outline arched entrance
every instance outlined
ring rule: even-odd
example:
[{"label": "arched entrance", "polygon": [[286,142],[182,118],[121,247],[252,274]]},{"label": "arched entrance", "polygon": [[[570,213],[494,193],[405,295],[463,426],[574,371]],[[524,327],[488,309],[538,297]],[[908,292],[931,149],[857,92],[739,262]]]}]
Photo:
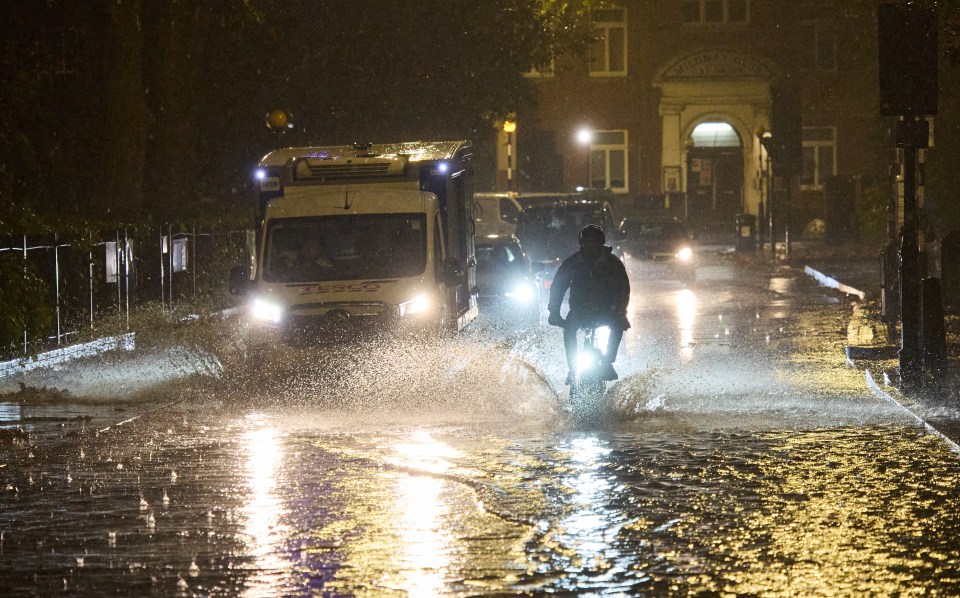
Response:
[{"label": "arched entrance", "polygon": [[[760,196],[759,192],[761,148],[754,131],[770,129],[771,87],[780,74],[777,68],[766,60],[744,53],[722,49],[704,49],[675,57],[659,70],[654,83],[660,90],[660,112],[662,120],[662,153],[663,189],[665,193],[676,187],[686,192],[683,198],[685,216],[702,224],[701,229],[734,230],[734,215],[741,211],[756,214],[760,213]],[[681,184],[675,185],[677,171]]]},{"label": "arched entrance", "polygon": [[743,212],[744,154],[741,140],[735,129],[727,122],[711,120],[697,124],[690,135],[691,143],[686,157],[687,185],[687,219],[699,228],[708,228],[715,222],[720,224],[734,222],[737,213]]}]

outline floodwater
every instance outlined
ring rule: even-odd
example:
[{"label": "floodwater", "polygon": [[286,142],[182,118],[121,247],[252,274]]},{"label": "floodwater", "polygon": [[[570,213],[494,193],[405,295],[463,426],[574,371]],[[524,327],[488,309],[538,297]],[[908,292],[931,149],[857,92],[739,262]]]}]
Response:
[{"label": "floodwater", "polygon": [[123,405],[122,414],[96,402],[58,412],[48,405],[2,405],[0,416],[21,423],[0,436],[0,584],[6,595],[65,594],[284,596],[295,595],[825,595],[960,594],[960,460],[941,439],[925,434],[902,409],[867,393],[862,374],[843,365],[846,300],[789,273],[768,275],[716,257],[705,261],[691,289],[632,268],[631,324],[617,366],[622,379],[610,387],[597,416],[586,423],[572,418],[563,391],[564,366],[560,333],[503,308],[491,309],[463,336],[424,344],[401,339],[366,345],[282,347],[249,332],[210,334],[223,376],[192,377]]}]

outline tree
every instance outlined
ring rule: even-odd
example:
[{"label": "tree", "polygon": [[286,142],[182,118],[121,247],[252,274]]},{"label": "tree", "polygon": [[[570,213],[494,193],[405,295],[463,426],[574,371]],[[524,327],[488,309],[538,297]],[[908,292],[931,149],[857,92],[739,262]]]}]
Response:
[{"label": "tree", "polygon": [[140,215],[143,201],[143,177],[147,139],[147,108],[144,95],[142,64],[143,52],[143,39],[140,25],[141,7],[139,0],[104,1],[107,26],[104,39],[103,108],[104,146],[101,172],[103,200],[108,210],[122,219],[131,220]]},{"label": "tree", "polygon": [[[345,2],[341,0],[224,0],[215,4],[178,0],[103,0],[86,4],[61,0],[28,0],[0,5],[0,14],[10,29],[2,44],[0,83],[5,89],[0,106],[9,117],[0,126],[0,198],[62,228],[81,217],[102,222],[142,222],[144,217],[165,221],[195,218],[224,206],[226,214],[238,211],[252,165],[277,142],[263,125],[263,114],[279,106],[295,114],[297,127],[286,134],[285,143],[336,143],[442,137],[475,138],[491,132],[490,122],[510,113],[523,114],[535,103],[534,87],[520,73],[561,53],[585,49],[592,32],[587,16],[590,1],[520,0],[450,2],[446,0]],[[12,223],[15,210],[2,208],[0,222]]]}]

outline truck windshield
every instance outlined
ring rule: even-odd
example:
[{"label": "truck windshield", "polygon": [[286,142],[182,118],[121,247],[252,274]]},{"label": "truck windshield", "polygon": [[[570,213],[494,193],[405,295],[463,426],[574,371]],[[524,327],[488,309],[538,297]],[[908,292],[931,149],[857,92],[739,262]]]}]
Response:
[{"label": "truck windshield", "polygon": [[426,266],[426,222],[424,214],[374,214],[274,219],[269,222],[266,238],[264,281],[285,283],[408,277],[422,274]]}]

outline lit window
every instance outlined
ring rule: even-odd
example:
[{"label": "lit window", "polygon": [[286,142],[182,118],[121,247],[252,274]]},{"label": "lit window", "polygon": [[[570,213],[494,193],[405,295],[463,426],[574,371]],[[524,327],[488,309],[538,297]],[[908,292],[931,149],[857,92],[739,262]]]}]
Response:
[{"label": "lit window", "polygon": [[733,127],[725,122],[705,122],[697,126],[691,134],[695,147],[741,147],[741,142],[737,133]]},{"label": "lit window", "polygon": [[628,191],[627,170],[627,131],[595,131],[590,147],[590,187],[596,189],[607,189],[623,192]]},{"label": "lit window", "polygon": [[836,132],[834,127],[803,127],[803,170],[800,179],[801,188],[808,190],[818,190],[823,189],[826,178],[836,174]]},{"label": "lit window", "polygon": [[589,56],[590,60],[589,69],[591,76],[625,76],[627,69],[626,45],[627,47],[626,8],[605,8],[591,11],[591,17],[594,29],[595,40],[590,49]]},{"label": "lit window", "polygon": [[749,0],[681,0],[681,21],[688,24],[714,24],[747,23],[749,19]]}]

